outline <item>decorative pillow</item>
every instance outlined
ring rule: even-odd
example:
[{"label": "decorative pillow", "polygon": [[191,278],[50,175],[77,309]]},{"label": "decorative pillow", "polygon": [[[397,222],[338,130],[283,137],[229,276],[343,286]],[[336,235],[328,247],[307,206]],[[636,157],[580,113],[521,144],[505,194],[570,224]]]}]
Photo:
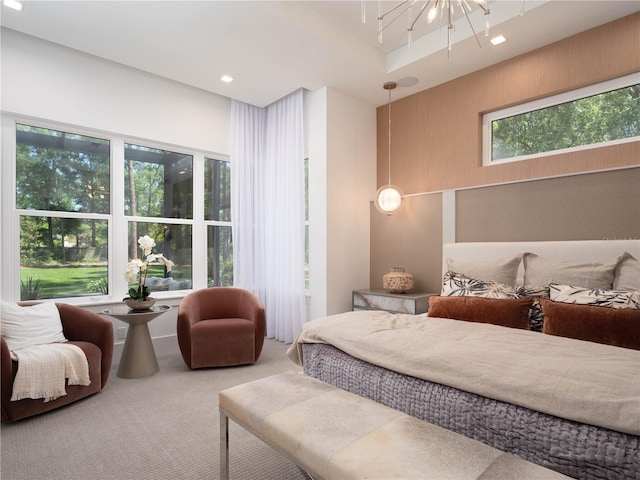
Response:
[{"label": "decorative pillow", "polygon": [[507,299],[472,297],[455,297],[429,296],[429,303],[428,316],[492,324],[521,329],[529,329],[529,310],[533,302],[533,298],[523,299]]},{"label": "decorative pillow", "polygon": [[634,291],[589,289],[567,285],[563,285],[552,283],[550,286],[550,299],[555,301],[567,303],[608,307],[616,309],[640,309],[640,292]]},{"label": "decorative pillow", "polygon": [[545,318],[543,329],[543,333],[627,348],[640,350],[640,310],[632,309],[616,309],[598,306],[572,304],[557,302],[547,299],[540,299]]},{"label": "decorative pillow", "polygon": [[640,291],[640,261],[627,252],[625,252],[618,263],[615,270],[615,276],[612,287],[616,290],[625,290]]},{"label": "decorative pillow", "polygon": [[2,301],[0,307],[1,333],[11,351],[35,345],[57,342],[66,342],[67,340],[64,336],[59,311],[55,304],[50,302],[41,303],[31,306],[22,306]]},{"label": "decorative pillow", "polygon": [[550,294],[549,286],[539,286],[523,285],[521,286],[516,286],[516,292],[519,298],[533,298],[533,303],[529,315],[529,323],[530,321],[529,329],[533,331],[541,332],[544,321],[544,313],[540,305],[539,300],[541,298],[549,298]]},{"label": "decorative pillow", "polygon": [[510,285],[514,285],[516,281],[518,269],[522,259],[522,254],[515,257],[490,261],[465,261],[448,258],[446,260],[448,270],[459,272],[470,277],[479,278],[490,281],[504,283]]},{"label": "decorative pillow", "polygon": [[517,298],[516,290],[513,286],[493,281],[482,280],[450,270],[445,273],[443,280],[443,285],[441,291],[441,296],[470,296],[492,298]]},{"label": "decorative pillow", "polygon": [[594,264],[572,264],[554,261],[531,253],[525,253],[523,257],[525,271],[524,272],[524,285],[546,285],[552,282],[563,284],[580,286],[586,288],[611,289],[613,282],[618,259],[610,263],[604,264],[592,263]]}]

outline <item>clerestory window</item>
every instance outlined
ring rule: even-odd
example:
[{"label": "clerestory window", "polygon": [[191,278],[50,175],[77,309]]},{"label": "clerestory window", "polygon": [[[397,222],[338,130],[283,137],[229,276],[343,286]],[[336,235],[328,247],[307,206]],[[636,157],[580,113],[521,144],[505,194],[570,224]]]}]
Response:
[{"label": "clerestory window", "polygon": [[483,165],[486,166],[538,157],[640,140],[640,74],[633,74],[625,77],[486,114],[483,117]]}]

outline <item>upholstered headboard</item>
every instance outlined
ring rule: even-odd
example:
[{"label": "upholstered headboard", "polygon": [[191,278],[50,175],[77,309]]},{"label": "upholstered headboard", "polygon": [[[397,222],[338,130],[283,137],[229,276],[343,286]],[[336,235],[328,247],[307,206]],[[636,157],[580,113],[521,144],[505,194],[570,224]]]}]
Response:
[{"label": "upholstered headboard", "polygon": [[[628,252],[636,258],[640,260],[640,239],[631,239],[627,240],[600,240],[566,241],[518,242],[486,242],[448,243],[443,245],[443,252],[442,273],[446,273],[447,267],[446,258],[465,261],[472,260],[495,260],[508,258],[528,252],[533,253],[552,260],[573,263],[603,263],[610,262],[621,256],[624,252]],[[522,284],[524,277],[524,269],[521,263],[518,273],[517,283]]]}]

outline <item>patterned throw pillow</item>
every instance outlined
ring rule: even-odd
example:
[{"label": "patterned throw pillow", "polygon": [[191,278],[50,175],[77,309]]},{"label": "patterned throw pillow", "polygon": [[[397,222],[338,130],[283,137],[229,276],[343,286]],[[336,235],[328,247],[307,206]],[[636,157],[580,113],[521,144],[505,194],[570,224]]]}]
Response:
[{"label": "patterned throw pillow", "polygon": [[514,286],[502,283],[477,279],[451,270],[444,274],[441,296],[473,296],[477,297],[510,299],[519,298],[535,298],[529,314],[529,328],[533,331],[541,332],[544,319],[544,314],[539,303],[539,298],[549,298],[549,290],[548,286]]},{"label": "patterned throw pillow", "polygon": [[519,298],[514,286],[502,283],[477,279],[451,270],[448,270],[443,277],[443,284],[441,292],[441,296],[472,296],[490,298]]},{"label": "patterned throw pillow", "polygon": [[590,289],[555,283],[550,283],[550,299],[556,301],[566,303],[600,306],[616,309],[640,309],[640,291]]},{"label": "patterned throw pillow", "polygon": [[542,332],[544,321],[544,313],[540,304],[540,298],[550,298],[550,291],[549,286],[539,286],[523,285],[521,286],[516,286],[516,291],[519,298],[535,298],[529,314],[530,330],[540,332]]}]

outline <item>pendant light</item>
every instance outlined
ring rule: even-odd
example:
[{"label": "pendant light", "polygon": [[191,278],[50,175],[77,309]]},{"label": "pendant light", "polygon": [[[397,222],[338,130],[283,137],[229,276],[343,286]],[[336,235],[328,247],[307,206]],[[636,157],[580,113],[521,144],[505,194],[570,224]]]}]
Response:
[{"label": "pendant light", "polygon": [[391,184],[391,90],[395,89],[397,86],[396,82],[386,82],[383,87],[385,89],[389,91],[388,112],[388,183],[377,190],[376,197],[374,203],[377,209],[381,212],[390,215],[394,212],[401,206],[403,195],[399,188]]}]

